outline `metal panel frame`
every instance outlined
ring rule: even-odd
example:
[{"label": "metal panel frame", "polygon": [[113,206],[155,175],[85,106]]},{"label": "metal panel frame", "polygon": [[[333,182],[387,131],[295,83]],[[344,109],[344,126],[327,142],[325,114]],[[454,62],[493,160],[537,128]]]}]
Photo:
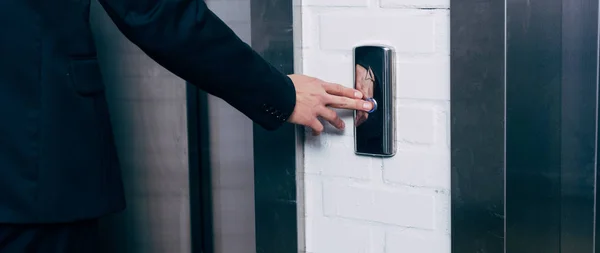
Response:
[{"label": "metal panel frame", "polygon": [[[363,66],[372,70],[375,78],[374,91],[371,98],[374,105],[369,118],[364,124],[358,126],[354,123],[354,153],[358,155],[389,158],[394,156],[397,151],[396,137],[395,135],[396,127],[395,88],[396,84],[395,79],[396,74],[395,57],[395,50],[393,47],[380,44],[369,44],[355,47],[353,50],[353,66],[365,64],[371,66]],[[359,89],[356,77],[356,68],[353,73],[354,83],[354,88]],[[355,120],[359,112],[353,111],[353,117]],[[381,139],[373,137],[380,133]]]}]

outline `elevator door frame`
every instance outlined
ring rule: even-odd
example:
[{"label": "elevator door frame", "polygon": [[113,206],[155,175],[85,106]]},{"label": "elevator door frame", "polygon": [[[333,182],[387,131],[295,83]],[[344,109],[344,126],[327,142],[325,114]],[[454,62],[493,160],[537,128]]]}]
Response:
[{"label": "elevator door frame", "polygon": [[[451,0],[451,191],[452,252],[522,253],[516,251],[535,248],[546,253],[561,252],[575,253],[600,251],[596,244],[599,230],[595,211],[598,207],[597,167],[598,137],[598,0]],[[540,240],[526,236],[517,237],[519,221],[536,232],[543,227],[551,232],[546,239]],[[536,203],[527,203],[526,198],[546,194],[547,199],[534,201],[552,206],[544,210]],[[579,199],[585,200],[581,207],[572,201]],[[514,152],[525,146],[531,151]],[[531,216],[532,207],[540,216]],[[573,148],[579,148],[581,152],[568,151]],[[534,55],[533,59],[528,59],[523,55]],[[532,121],[526,117],[542,117]]]},{"label": "elevator door frame", "polygon": [[[265,253],[298,252],[298,237],[296,173],[301,142],[298,131],[294,125],[286,124],[276,131],[269,132],[254,123],[253,134],[255,210],[256,253]],[[203,253],[214,253],[212,213],[212,200],[209,133],[208,95],[191,84],[187,84],[187,91],[189,146],[191,218],[192,242],[192,252]],[[251,0],[251,19],[252,39],[251,46],[262,56],[276,68],[286,74],[292,74],[294,70],[293,20],[293,0],[279,1]]]}]

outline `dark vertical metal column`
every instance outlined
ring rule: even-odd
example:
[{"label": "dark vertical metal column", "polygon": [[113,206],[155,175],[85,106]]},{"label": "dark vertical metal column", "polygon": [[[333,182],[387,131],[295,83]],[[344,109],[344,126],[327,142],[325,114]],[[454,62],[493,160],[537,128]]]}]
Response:
[{"label": "dark vertical metal column", "polygon": [[505,24],[504,1],[486,0],[451,0],[451,137],[452,141],[451,156],[451,174],[452,253],[473,253],[477,252],[496,253],[504,253],[504,94],[505,90],[504,69],[505,60],[504,56]]},{"label": "dark vertical metal column", "polygon": [[562,13],[562,86],[561,163],[561,252],[575,253],[584,252],[593,252],[594,246],[594,215],[595,183],[597,102],[598,40],[598,0],[563,0]]},{"label": "dark vertical metal column", "polygon": [[213,246],[214,242],[212,220],[212,200],[210,160],[210,144],[209,135],[210,131],[208,121],[208,97],[206,93],[200,90],[195,86],[188,83],[186,88],[187,96],[188,143],[189,151],[190,202],[191,216],[191,239],[193,253],[210,253],[214,252]]},{"label": "dark vertical metal column", "polygon": [[[291,125],[286,125],[274,132],[269,132],[255,125],[254,130],[255,199],[256,219],[256,253],[272,253],[297,252],[298,248],[296,192],[296,145],[295,127]],[[274,66],[284,73],[289,74],[293,73],[293,1],[289,0],[280,1],[258,0],[251,0],[252,47]]]},{"label": "dark vertical metal column", "polygon": [[506,252],[533,252],[560,253],[561,148],[561,121],[562,45],[561,0],[507,0],[507,22],[506,77],[506,224]]},{"label": "dark vertical metal column", "polygon": [[595,150],[596,133],[597,53],[597,38],[598,10],[597,1],[579,0],[542,0],[518,1],[510,0],[507,11],[507,24],[509,36],[507,42],[507,146],[506,207],[507,211],[506,246],[507,252],[589,252],[593,250]]}]

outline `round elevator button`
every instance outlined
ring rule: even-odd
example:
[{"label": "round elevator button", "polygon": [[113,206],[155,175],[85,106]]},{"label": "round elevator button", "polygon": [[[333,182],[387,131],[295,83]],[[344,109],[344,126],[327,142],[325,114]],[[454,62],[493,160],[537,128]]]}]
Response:
[{"label": "round elevator button", "polygon": [[369,111],[368,112],[368,113],[372,113],[372,112],[376,111],[378,106],[376,100],[373,98],[367,98],[366,101],[368,101],[372,103],[373,105],[372,109]]}]

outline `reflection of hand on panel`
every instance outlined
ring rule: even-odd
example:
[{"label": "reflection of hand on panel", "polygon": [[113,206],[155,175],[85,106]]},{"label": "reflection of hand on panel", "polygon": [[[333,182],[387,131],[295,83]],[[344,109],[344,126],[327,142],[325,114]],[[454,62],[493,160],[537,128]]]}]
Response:
[{"label": "reflection of hand on panel", "polygon": [[[355,84],[356,89],[362,92],[365,98],[372,98],[373,96],[374,76],[371,68],[369,66],[368,70],[362,66],[357,64],[356,67],[355,76],[356,86]],[[356,111],[355,125],[358,126],[365,122],[368,118],[368,112],[362,111]]]}]

